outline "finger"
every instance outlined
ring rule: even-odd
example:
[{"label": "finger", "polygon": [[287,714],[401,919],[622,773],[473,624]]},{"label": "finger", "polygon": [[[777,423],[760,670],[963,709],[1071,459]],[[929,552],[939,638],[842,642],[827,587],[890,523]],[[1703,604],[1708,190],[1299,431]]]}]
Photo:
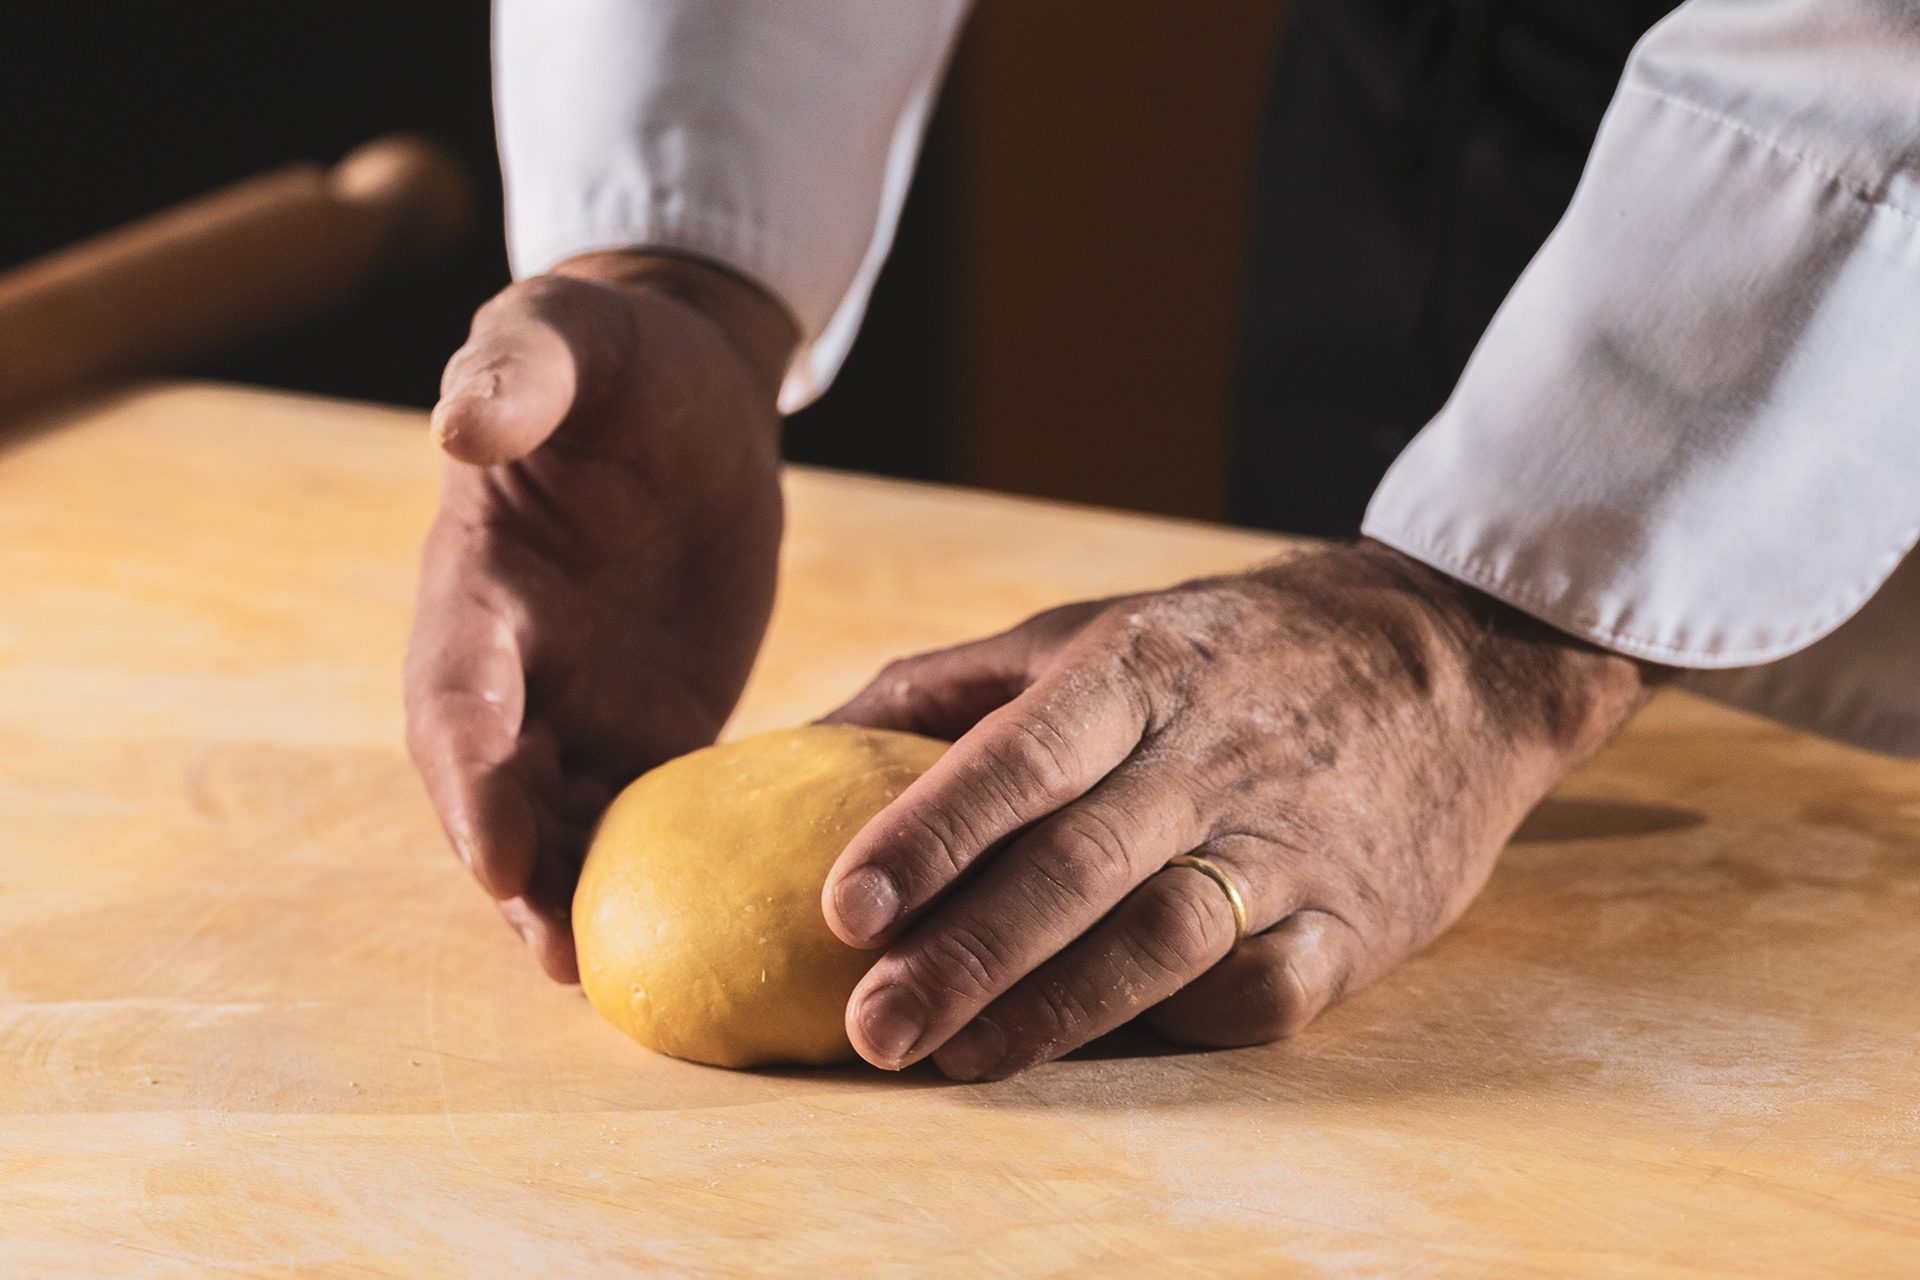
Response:
[{"label": "finger", "polygon": [[932,1054],[935,1062],[950,1077],[962,1080],[1000,1078],[1067,1053],[1175,994],[1221,960],[1233,945],[1237,923],[1227,898],[1207,875],[1179,866],[1153,874],[1088,935],[1016,985]]},{"label": "finger", "polygon": [[518,752],[525,694],[520,658],[510,629],[484,609],[463,601],[457,592],[442,593],[427,584],[408,652],[405,677],[408,748],[452,846],[487,891],[498,899],[513,898],[526,889],[538,851],[535,803],[514,767]]},{"label": "finger", "polygon": [[[534,803],[537,851],[522,892],[497,903],[502,915],[517,932],[550,978],[563,983],[578,982],[578,969],[571,926],[571,903],[597,811],[583,823],[555,806]],[[538,723],[522,736],[517,761],[539,751],[540,761],[521,770],[523,780],[530,776],[532,790],[542,797],[563,796],[572,789],[560,775],[557,750],[550,731]]]},{"label": "finger", "polygon": [[924,734],[952,740],[971,730],[978,721],[1028,689],[1080,629],[1110,602],[1099,601],[1067,606],[1045,612],[1001,634],[892,662],[851,700],[822,718],[822,724],[852,724]]},{"label": "finger", "polygon": [[1161,766],[1135,761],[1122,765],[1085,796],[1023,834],[984,868],[966,890],[940,907],[876,963],[850,997],[847,1027],[855,1049],[874,1064],[894,1069],[906,1066],[948,1039],[994,999],[1090,929],[1171,857],[1200,841],[1202,820],[1187,788]]},{"label": "finger", "polygon": [[1215,1048],[1259,1044],[1290,1037],[1308,1025],[1318,1014],[1375,975],[1363,970],[1359,935],[1336,915],[1308,908],[1291,914],[1271,930],[1247,940],[1228,957],[1148,1012],[1148,1023],[1158,1034],[1179,1043]]},{"label": "finger", "polygon": [[511,287],[477,311],[468,341],[450,359],[442,378],[441,397],[431,416],[433,438],[453,459],[489,467],[522,458],[552,435],[572,408],[579,374],[574,351],[556,323],[551,294],[566,287],[528,281]]},{"label": "finger", "polygon": [[579,982],[578,964],[571,924],[571,898],[578,876],[578,863],[566,858],[549,856],[541,858],[526,893],[497,903],[502,916],[519,935],[552,981],[570,984]]},{"label": "finger", "polygon": [[1096,652],[1077,662],[1066,656],[1016,699],[987,716],[855,836],[829,873],[822,896],[827,923],[844,942],[861,948],[880,945],[949,886],[985,852],[1007,836],[1081,796],[1127,757],[1139,740],[1147,719],[1146,702],[1111,655]]}]

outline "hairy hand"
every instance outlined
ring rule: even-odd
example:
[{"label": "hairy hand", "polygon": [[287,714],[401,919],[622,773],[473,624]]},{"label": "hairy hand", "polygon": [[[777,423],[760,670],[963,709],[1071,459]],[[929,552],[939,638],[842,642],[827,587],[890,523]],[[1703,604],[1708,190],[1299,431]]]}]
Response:
[{"label": "hairy hand", "polygon": [[448,456],[440,510],[424,547],[418,605],[405,671],[409,747],[453,846],[555,980],[577,980],[568,909],[589,831],[613,794],[646,768],[713,741],[738,698],[770,614],[782,520],[775,393],[795,333],[784,312],[756,288],[711,267],[656,255],[597,254],[509,288],[477,313],[470,339],[447,365],[434,430]]},{"label": "hairy hand", "polygon": [[[1602,743],[1643,700],[1646,678],[1634,662],[1586,646],[1381,546],[1364,544],[1153,594],[1053,609],[997,637],[896,663],[831,719],[959,739],[943,760],[862,830],[837,862],[822,896],[830,926],[850,945],[887,949],[849,1001],[848,1030],[860,1053],[890,1069],[927,1057],[956,1079],[997,1078],[1054,1058],[1142,1013],[1166,1037],[1203,1046],[1243,1045],[1284,1037],[1439,934],[1466,909],[1519,820],[1570,767]],[[1201,871],[1165,865],[1183,852],[1209,858],[1241,888],[1249,935],[1230,955],[1236,925],[1225,893]]]}]

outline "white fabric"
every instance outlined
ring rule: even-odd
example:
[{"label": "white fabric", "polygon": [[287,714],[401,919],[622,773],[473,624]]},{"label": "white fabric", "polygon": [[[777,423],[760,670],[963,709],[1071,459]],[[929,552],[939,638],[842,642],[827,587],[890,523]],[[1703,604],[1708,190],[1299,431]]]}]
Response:
[{"label": "white fabric", "polygon": [[1687,671],[1680,682],[1690,689],[1801,728],[1888,754],[1920,758],[1920,553],[1912,553],[1858,613],[1823,639],[1791,655],[1761,666]]},{"label": "white fabric", "polygon": [[710,258],[760,283],[789,308],[803,335],[780,394],[783,412],[803,406],[828,385],[851,345],[891,239],[950,47],[966,9],[966,0],[497,0],[495,7],[495,96],[507,205],[509,251],[516,278],[540,273],[568,256],[594,250],[647,245]]},{"label": "white fabric", "polygon": [[[1573,206],[1498,314],[1447,407],[1396,463],[1368,510],[1366,532],[1554,624],[1617,651],[1698,670],[1687,678],[1699,690],[1874,748],[1920,757],[1920,558],[1887,582],[1920,535],[1920,0],[1690,0],[1644,39],[1610,110]],[[819,393],[846,353],[887,246],[964,0],[497,0],[496,76],[513,261],[521,276],[588,249],[652,244],[710,257],[764,284],[792,310],[806,338],[781,395],[788,410]]]},{"label": "white fabric", "polygon": [[[1771,662],[1829,635],[1871,598],[1920,537],[1920,0],[1691,0],[1643,40],[1608,113],[1573,205],[1499,311],[1446,407],[1398,460],[1370,504],[1365,531],[1556,625],[1620,652],[1690,668],[1731,668]],[[1701,687],[1823,723],[1805,681],[1863,656],[1862,641],[1839,637],[1821,653],[1766,677],[1699,681]],[[1888,689],[1912,719],[1896,733],[1882,723],[1874,743],[1920,753],[1914,692]],[[1920,592],[1904,578],[1886,604],[1920,623]],[[1877,660],[1899,660],[1907,649],[1880,640]]]}]

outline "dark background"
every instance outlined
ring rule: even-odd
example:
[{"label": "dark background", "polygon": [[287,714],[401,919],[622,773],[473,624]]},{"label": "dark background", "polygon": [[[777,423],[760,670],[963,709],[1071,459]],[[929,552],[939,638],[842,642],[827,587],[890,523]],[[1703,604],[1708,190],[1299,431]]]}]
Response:
[{"label": "dark background", "polygon": [[[299,159],[330,164],[375,135],[402,130],[424,132],[459,154],[472,174],[481,214],[459,257],[426,275],[380,285],[345,312],[253,345],[195,373],[336,396],[429,407],[446,357],[463,341],[473,309],[507,282],[490,92],[488,5],[481,0],[334,0],[315,6],[245,3],[154,4],[91,0],[73,5],[9,5],[0,26],[0,267],[12,265],[230,182]],[[940,126],[856,351],[832,391],[788,424],[788,454],[797,460],[924,478],[947,477],[934,222],[942,130]]]},{"label": "dark background", "polygon": [[[978,0],[949,75],[895,244],[850,359],[829,392],[788,422],[787,455],[797,461],[1325,535],[1352,534],[1379,473],[1442,402],[1499,299],[1562,211],[1631,43],[1673,0],[1614,0],[1595,6],[1512,0]],[[382,284],[343,313],[189,372],[344,397],[427,407],[474,308],[506,283],[489,80],[489,12],[485,0],[336,0],[322,7],[196,2],[173,6],[107,2],[10,9],[0,28],[0,267],[295,159],[331,162],[383,132],[418,130],[451,147],[471,169],[482,215],[458,259],[425,275]]]}]

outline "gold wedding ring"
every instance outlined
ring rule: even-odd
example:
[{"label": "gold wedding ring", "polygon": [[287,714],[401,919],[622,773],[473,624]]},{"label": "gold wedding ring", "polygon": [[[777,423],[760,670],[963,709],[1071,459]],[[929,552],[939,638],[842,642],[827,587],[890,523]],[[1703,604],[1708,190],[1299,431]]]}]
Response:
[{"label": "gold wedding ring", "polygon": [[1226,895],[1233,913],[1235,924],[1235,935],[1231,950],[1236,949],[1245,940],[1248,924],[1248,917],[1244,900],[1238,888],[1222,868],[1206,858],[1193,855],[1181,855],[1168,860],[1167,867],[1186,867],[1204,874],[1216,883]]}]

